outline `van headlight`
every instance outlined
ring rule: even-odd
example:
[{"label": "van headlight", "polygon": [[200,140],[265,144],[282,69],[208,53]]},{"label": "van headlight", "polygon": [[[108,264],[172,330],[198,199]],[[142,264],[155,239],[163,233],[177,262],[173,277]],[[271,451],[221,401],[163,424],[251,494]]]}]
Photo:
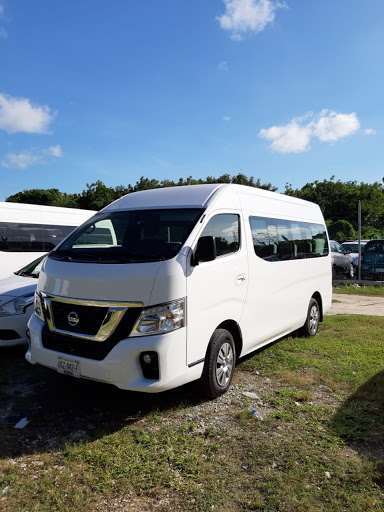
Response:
[{"label": "van headlight", "polygon": [[175,301],[157,306],[143,309],[130,335],[131,337],[138,336],[142,336],[167,333],[178,329],[185,326],[185,299],[180,299]]},{"label": "van headlight", "polygon": [[33,294],[29,294],[29,295],[18,297],[0,306],[0,316],[5,316],[20,315],[25,313],[28,306],[30,306],[33,302],[34,298]]},{"label": "van headlight", "polygon": [[45,321],[45,319],[43,309],[43,305],[41,296],[38,291],[35,291],[34,300],[34,312],[35,314],[40,320]]}]

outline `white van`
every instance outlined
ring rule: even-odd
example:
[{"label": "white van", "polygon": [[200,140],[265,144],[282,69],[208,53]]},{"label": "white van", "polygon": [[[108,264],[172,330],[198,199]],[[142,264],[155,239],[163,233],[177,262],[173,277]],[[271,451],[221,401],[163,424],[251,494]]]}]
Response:
[{"label": "white van", "polygon": [[94,215],[96,211],[40,205],[5,202],[0,202],[0,275],[5,276],[20,269],[50,251],[78,226]]},{"label": "white van", "polygon": [[51,252],[42,269],[35,298],[35,312],[29,323],[31,338],[26,358],[31,363],[44,365],[65,374],[113,384],[122,389],[149,392],[159,392],[199,379],[206,394],[211,397],[219,396],[229,388],[237,359],[299,328],[308,336],[315,335],[323,315],[330,308],[332,295],[331,262],[327,233],[320,209],[313,203],[251,187],[229,184],[211,184],[150,190],[130,194],[109,205],[80,227]]}]

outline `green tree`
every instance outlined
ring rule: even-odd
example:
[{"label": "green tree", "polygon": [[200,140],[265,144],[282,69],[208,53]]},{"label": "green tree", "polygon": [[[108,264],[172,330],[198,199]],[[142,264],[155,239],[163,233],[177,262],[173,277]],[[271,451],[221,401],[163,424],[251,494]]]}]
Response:
[{"label": "green tree", "polygon": [[75,195],[60,192],[58,189],[33,189],[22,191],[10,196],[5,200],[8,202],[12,202],[30,204],[65,207],[77,207],[77,200]]},{"label": "green tree", "polygon": [[340,220],[331,223],[328,228],[328,234],[331,239],[339,240],[356,239],[356,232],[351,223],[345,220]]},{"label": "green tree", "polygon": [[362,183],[355,181],[341,182],[339,179],[337,182],[333,175],[330,180],[318,181],[304,185],[301,189],[293,189],[291,185],[286,183],[285,194],[317,203],[321,208],[325,218],[334,221],[344,219],[351,223],[356,230],[357,228],[357,219],[358,201],[361,200],[362,222],[378,228],[382,225],[384,217],[384,187],[382,183],[376,182],[372,184]]},{"label": "green tree", "polygon": [[87,184],[86,185],[87,188],[81,194],[77,196],[77,203],[79,208],[91,210],[99,210],[103,208],[112,202],[116,199],[116,193],[114,189],[105,185],[99,179],[95,183]]},{"label": "green tree", "polygon": [[133,192],[152,189],[160,188],[161,186],[159,181],[155,179],[151,179],[145,178],[141,176],[140,180],[136,182],[136,184],[133,188]]},{"label": "green tree", "polygon": [[366,226],[362,226],[361,233],[361,238],[364,239],[371,239],[384,238],[384,223],[383,221],[382,228],[383,229],[376,229],[375,227],[367,225]]}]

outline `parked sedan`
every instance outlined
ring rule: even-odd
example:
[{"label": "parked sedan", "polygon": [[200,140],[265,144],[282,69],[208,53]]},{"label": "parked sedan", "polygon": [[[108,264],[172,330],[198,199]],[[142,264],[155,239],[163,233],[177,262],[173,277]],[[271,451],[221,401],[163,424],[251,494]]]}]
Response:
[{"label": "parked sedan", "polygon": [[[355,268],[358,266],[358,262],[359,252],[358,254],[359,246],[359,242],[357,241],[353,241],[351,242],[343,242],[341,245],[350,256],[352,257]],[[368,241],[369,240],[361,240],[361,250],[362,252],[364,248]]]},{"label": "parked sedan", "polygon": [[367,278],[380,280],[384,279],[384,239],[379,239],[375,240],[372,240],[367,243],[361,256],[361,272],[363,278]]},{"label": "parked sedan", "polygon": [[15,273],[0,279],[0,346],[12,346],[26,344],[28,341],[26,333],[27,331],[27,323],[33,311],[34,294],[37,284],[37,279],[44,259],[47,255],[43,255],[31,263]]},{"label": "parked sedan", "polygon": [[355,274],[355,269],[352,258],[346,251],[338,242],[331,240],[330,242],[332,262],[332,273],[333,279],[339,274],[347,275],[348,277],[353,278]]}]

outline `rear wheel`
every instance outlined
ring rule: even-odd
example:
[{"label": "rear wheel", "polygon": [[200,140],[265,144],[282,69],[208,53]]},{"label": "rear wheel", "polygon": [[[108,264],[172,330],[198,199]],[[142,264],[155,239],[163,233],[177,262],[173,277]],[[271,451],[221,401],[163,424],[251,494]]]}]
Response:
[{"label": "rear wheel", "polygon": [[210,398],[215,398],[221,395],[227,391],[231,383],[235,367],[236,359],[235,344],[232,336],[229,331],[222,329],[216,329],[212,336],[208,348],[201,380],[201,386],[204,394]]},{"label": "rear wheel", "polygon": [[320,317],[320,309],[318,303],[313,297],[310,301],[308,309],[307,316],[305,323],[301,329],[300,328],[299,334],[304,337],[309,337],[314,336],[317,334]]}]

